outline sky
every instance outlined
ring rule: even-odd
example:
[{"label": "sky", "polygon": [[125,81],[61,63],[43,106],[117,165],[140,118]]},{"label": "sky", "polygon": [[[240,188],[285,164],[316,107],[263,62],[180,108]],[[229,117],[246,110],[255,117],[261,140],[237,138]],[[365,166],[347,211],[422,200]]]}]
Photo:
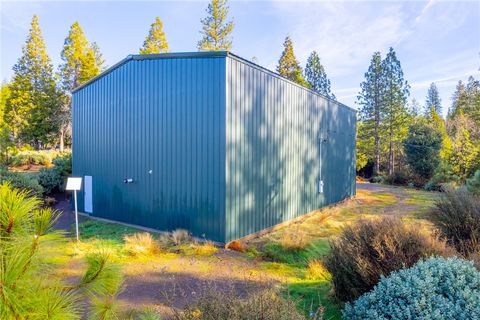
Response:
[{"label": "sky", "polygon": [[[451,97],[459,80],[466,81],[470,75],[480,80],[480,1],[323,1],[236,1],[230,0],[230,15],[235,23],[233,34],[233,53],[250,60],[255,56],[261,66],[274,70],[282,51],[284,39],[288,35],[292,38],[296,55],[303,67],[311,51],[317,51],[332,83],[332,90],[338,101],[357,109],[356,97],[373,53],[378,50],[385,56],[390,46],[394,48],[401,63],[405,78],[411,86],[409,101],[414,97],[422,105],[425,99],[430,82],[435,82],[440,92],[444,115],[451,104]],[[89,41],[98,43],[108,65],[113,65],[130,54],[138,52],[156,15],[162,20],[170,49],[174,52],[197,51],[196,46],[200,37],[201,21],[209,1],[41,1],[33,2],[0,0],[0,80],[9,80],[13,73],[12,68],[21,54],[33,13],[38,15],[50,58],[56,68],[61,62],[60,54],[64,40],[72,23],[78,21],[84,30]]]}]

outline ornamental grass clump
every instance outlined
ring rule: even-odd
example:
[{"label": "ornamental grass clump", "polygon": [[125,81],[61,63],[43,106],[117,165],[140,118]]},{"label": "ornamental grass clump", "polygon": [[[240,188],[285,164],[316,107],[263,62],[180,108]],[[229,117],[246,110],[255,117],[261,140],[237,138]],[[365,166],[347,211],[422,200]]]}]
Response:
[{"label": "ornamental grass clump", "polygon": [[160,252],[160,248],[158,243],[149,232],[143,232],[141,233],[136,233],[129,235],[125,235],[124,238],[125,243],[124,245],[124,249],[126,253],[132,256],[151,256],[156,254]]},{"label": "ornamental grass clump", "polygon": [[472,263],[458,258],[452,258],[446,259],[437,257],[418,262],[415,266],[392,273],[389,277],[381,279],[380,283],[370,292],[366,293],[352,304],[347,304],[343,313],[343,318],[352,320],[387,319],[405,320],[410,319],[434,319],[438,320],[457,319],[480,319],[480,272],[476,270]]},{"label": "ornamental grass clump", "polygon": [[[114,318],[114,299],[122,283],[122,275],[118,266],[111,263],[107,252],[97,251],[86,255],[86,269],[84,275],[78,283],[71,283],[58,278],[54,271],[47,263],[44,248],[60,248],[65,242],[64,236],[57,231],[53,231],[52,227],[58,216],[58,212],[47,208],[41,208],[41,202],[38,198],[30,197],[28,192],[12,188],[9,183],[2,183],[0,189],[0,319],[79,319],[87,313],[82,306],[84,301],[93,307],[88,311],[94,319],[109,319]],[[103,302],[108,300],[108,306]]]},{"label": "ornamental grass clump", "polygon": [[480,253],[480,197],[464,189],[460,189],[454,190],[450,189],[445,191],[441,199],[436,202],[435,207],[430,216],[432,221],[440,231],[443,236],[447,238],[449,243],[456,247],[457,250],[467,257]]},{"label": "ornamental grass clump", "polygon": [[[285,298],[281,296],[273,290],[266,290],[258,292],[250,292],[246,298],[239,297],[233,292],[224,292],[212,289],[208,291],[197,301],[187,306],[185,310],[177,312],[173,319],[176,320],[191,320],[195,319],[210,320],[254,320],[258,319],[267,320],[306,320],[305,316],[297,310],[295,302],[290,298]],[[319,314],[314,314],[313,320],[320,320]]]},{"label": "ornamental grass clump", "polygon": [[325,265],[331,274],[336,296],[343,301],[352,301],[364,293],[370,291],[378,282],[382,276],[388,276],[391,272],[414,265],[420,259],[432,256],[450,256],[455,254],[454,250],[447,246],[445,242],[424,230],[419,230],[416,226],[407,225],[398,219],[389,217],[378,220],[361,220],[355,224],[346,227],[338,238],[330,242],[331,249],[324,261]]}]

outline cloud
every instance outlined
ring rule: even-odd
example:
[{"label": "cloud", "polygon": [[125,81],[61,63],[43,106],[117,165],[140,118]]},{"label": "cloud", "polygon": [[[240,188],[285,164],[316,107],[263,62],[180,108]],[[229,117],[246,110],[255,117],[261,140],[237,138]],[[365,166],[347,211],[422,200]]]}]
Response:
[{"label": "cloud", "polygon": [[37,2],[26,2],[20,1],[16,2],[4,1],[0,1],[0,27],[2,31],[7,31],[13,33],[24,36],[29,29],[30,24],[33,14],[39,14],[41,10],[41,5]]},{"label": "cloud", "polygon": [[435,4],[436,0],[429,0],[422,10],[420,14],[415,18],[415,22],[418,23],[421,21],[429,9]]},{"label": "cloud", "polygon": [[299,59],[304,61],[312,50],[318,51],[329,75],[340,76],[350,73],[353,68],[368,63],[373,52],[379,50],[384,51],[404,36],[407,31],[405,24],[406,18],[401,5],[394,3],[375,3],[375,5],[365,5],[365,3],[351,2],[347,3],[343,2],[298,3],[294,4],[287,2],[275,3],[275,10],[286,19],[296,23],[291,23],[292,29],[290,33],[294,41],[296,53]]}]

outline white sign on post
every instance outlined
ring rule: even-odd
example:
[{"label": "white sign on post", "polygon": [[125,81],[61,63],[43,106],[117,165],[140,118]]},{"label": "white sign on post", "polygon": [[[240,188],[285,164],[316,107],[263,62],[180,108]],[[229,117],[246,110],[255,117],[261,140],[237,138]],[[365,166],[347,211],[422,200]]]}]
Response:
[{"label": "white sign on post", "polygon": [[77,200],[77,190],[81,190],[82,177],[68,177],[66,188],[66,190],[74,191],[74,197],[75,213],[76,233],[76,238],[78,242],[79,240],[78,219]]}]

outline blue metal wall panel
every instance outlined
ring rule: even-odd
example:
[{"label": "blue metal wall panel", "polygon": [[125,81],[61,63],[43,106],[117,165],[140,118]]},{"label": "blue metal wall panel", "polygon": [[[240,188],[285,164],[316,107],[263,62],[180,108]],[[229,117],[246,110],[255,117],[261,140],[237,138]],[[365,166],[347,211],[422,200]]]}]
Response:
[{"label": "blue metal wall panel", "polygon": [[[187,228],[196,236],[205,236],[214,240],[223,241],[225,228],[225,160],[225,56],[184,57],[174,56],[158,59],[141,57],[131,59],[76,91],[73,96],[73,174],[77,176],[91,175],[93,179],[93,215],[123,222],[164,230]],[[134,178],[134,184],[124,184],[123,178]],[[83,211],[83,195],[79,196],[79,209]]]},{"label": "blue metal wall panel", "polygon": [[[91,175],[93,179],[93,215],[162,230],[186,228],[197,235],[224,242],[250,234],[351,196],[355,195],[355,113],[352,109],[320,96],[267,70],[228,53],[189,53],[183,54],[142,55],[128,58],[77,90],[73,97],[73,174],[79,176]],[[325,184],[324,194],[316,193],[320,173]],[[134,178],[133,184],[123,184],[123,178]],[[79,208],[83,211],[83,195],[79,196]]]},{"label": "blue metal wall panel", "polygon": [[[226,148],[226,240],[236,239],[294,218],[311,211],[355,195],[355,135],[356,113],[351,109],[334,101],[329,100],[262,68],[229,54],[227,58]],[[317,184],[321,173],[324,184],[324,194],[317,193]],[[322,150],[320,154],[320,143],[323,139]]]}]

